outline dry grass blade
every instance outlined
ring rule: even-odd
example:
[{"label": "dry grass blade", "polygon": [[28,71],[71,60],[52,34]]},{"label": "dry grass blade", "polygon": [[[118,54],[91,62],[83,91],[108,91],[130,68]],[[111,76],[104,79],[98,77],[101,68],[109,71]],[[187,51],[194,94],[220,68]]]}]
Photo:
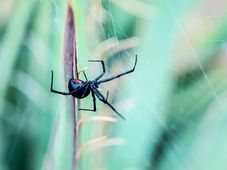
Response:
[{"label": "dry grass blade", "polygon": [[122,51],[138,47],[140,43],[139,38],[135,37],[131,37],[123,40],[116,40],[115,38],[111,38],[104,41],[100,43],[98,47],[95,49],[94,56],[98,58],[98,57],[102,56],[102,58],[104,58],[108,56],[112,56],[112,55],[121,51]]},{"label": "dry grass blade", "polygon": [[111,146],[116,145],[124,145],[125,143],[126,142],[122,139],[118,138],[112,138],[108,139],[106,136],[102,136],[98,138],[97,138],[87,142],[88,143],[83,144],[80,148],[79,147],[76,155],[77,160],[78,159],[82,156],[84,156],[93,152],[100,149]]},{"label": "dry grass blade", "polygon": [[83,124],[84,123],[94,121],[109,122],[111,122],[116,123],[117,121],[117,119],[109,116],[91,116],[89,117],[82,117],[78,120],[77,125],[77,129],[76,127],[77,131],[77,135],[78,133],[80,128]]}]

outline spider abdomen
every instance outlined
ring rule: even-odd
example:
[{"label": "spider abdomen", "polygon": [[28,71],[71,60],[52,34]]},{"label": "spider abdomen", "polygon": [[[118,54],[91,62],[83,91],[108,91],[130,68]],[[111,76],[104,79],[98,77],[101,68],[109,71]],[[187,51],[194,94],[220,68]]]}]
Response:
[{"label": "spider abdomen", "polygon": [[72,79],[69,81],[68,88],[70,92],[71,92],[75,90],[77,91],[74,93],[72,93],[72,97],[73,96],[79,99],[87,97],[90,93],[90,88],[88,83],[78,79]]}]

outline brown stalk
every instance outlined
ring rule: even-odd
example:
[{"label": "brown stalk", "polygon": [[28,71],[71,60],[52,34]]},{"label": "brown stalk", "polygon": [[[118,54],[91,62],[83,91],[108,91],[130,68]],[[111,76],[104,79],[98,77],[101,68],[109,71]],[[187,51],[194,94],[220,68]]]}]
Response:
[{"label": "brown stalk", "polygon": [[[63,57],[64,63],[64,72],[65,84],[67,90],[68,83],[71,78],[76,78],[78,77],[77,64],[77,59],[76,40],[76,35],[74,17],[74,12],[71,3],[68,3],[68,7],[67,11],[65,28],[64,37],[64,59]],[[71,121],[73,132],[73,157],[73,168],[75,168],[76,164],[75,159],[77,144],[77,138],[76,140],[77,132],[76,127],[78,113],[77,108],[78,102],[75,98],[71,96],[67,96],[66,103],[67,101],[67,113],[70,113],[72,122]]]}]

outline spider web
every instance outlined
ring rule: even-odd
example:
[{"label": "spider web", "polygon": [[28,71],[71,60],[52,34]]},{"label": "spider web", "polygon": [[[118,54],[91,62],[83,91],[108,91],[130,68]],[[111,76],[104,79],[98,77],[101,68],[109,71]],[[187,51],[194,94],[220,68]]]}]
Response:
[{"label": "spider web", "polygon": [[[166,5],[167,4],[170,15],[173,17],[173,22],[175,22],[184,40],[190,51],[192,56],[196,62],[209,89],[210,94],[214,97],[213,98],[217,104],[221,112],[225,113],[225,105],[220,98],[215,90],[215,89],[211,81],[208,76],[208,74],[205,69],[205,68],[202,63],[199,56],[194,48],[192,43],[189,38],[189,37],[186,32],[180,19],[176,12],[174,5],[172,4],[170,0],[165,0]],[[127,34],[121,28],[113,14],[111,0],[108,0],[107,3],[108,8],[107,11],[110,17],[112,26],[112,30],[114,35],[113,37],[109,37],[109,35],[105,33],[106,39],[110,38],[114,38],[118,40],[118,35],[121,34],[125,39],[128,38]],[[56,17],[55,18],[57,23],[58,18],[58,14],[60,6],[58,5],[56,0],[53,0],[54,5],[55,9],[55,13]],[[124,54],[125,55],[126,53],[127,57],[130,57],[132,54],[126,50],[125,49]],[[179,109],[181,106],[181,101],[173,101],[179,103]],[[120,47],[118,42],[117,43],[117,47],[116,47],[119,51]],[[208,123],[204,126],[209,126],[211,122],[205,122]],[[223,41],[221,40],[210,40],[213,41]],[[118,55],[122,55],[119,53],[115,54]],[[41,3],[44,0],[40,0]],[[99,1],[101,5],[101,0],[99,0]],[[181,159],[180,155],[178,159]],[[201,90],[203,90],[202,88],[201,86]],[[219,116],[218,114],[215,116]],[[182,112],[184,112],[183,109]],[[151,63],[146,63],[149,64]]]},{"label": "spider web", "polygon": [[[113,34],[114,34],[113,37],[109,37],[109,35],[107,34],[105,35],[107,40],[109,38],[113,38],[115,39],[117,43],[116,48],[117,50],[116,51],[120,52],[121,50],[120,51],[119,40],[118,42],[119,38],[118,35],[120,35],[125,39],[130,38],[127,35],[120,26],[114,16],[113,11],[112,13],[112,8],[113,4],[111,4],[111,0],[107,0],[107,11],[109,15],[111,21]],[[125,57],[129,57],[133,55],[127,50],[124,50],[124,55],[128,55]],[[118,56],[122,55],[120,53],[116,53],[117,57]],[[102,3],[102,0],[99,0],[100,4]]]},{"label": "spider web", "polygon": [[[185,30],[184,29],[183,25],[180,20],[175,11],[174,7],[171,3],[170,0],[165,0],[167,5],[168,5],[169,10],[174,19],[176,24],[177,24],[178,29],[179,29],[181,34],[187,45],[190,50],[190,51],[198,66],[202,73],[203,77],[205,80],[209,89],[211,94],[215,100],[219,108],[222,113],[225,113],[225,105],[221,100],[217,94],[208,76],[208,75],[205,70],[200,59],[190,40]],[[212,41],[224,41],[219,39],[217,40],[209,40]],[[210,126],[208,125],[212,122],[207,122],[207,125],[205,126]],[[218,117],[218,114],[217,115]]]}]

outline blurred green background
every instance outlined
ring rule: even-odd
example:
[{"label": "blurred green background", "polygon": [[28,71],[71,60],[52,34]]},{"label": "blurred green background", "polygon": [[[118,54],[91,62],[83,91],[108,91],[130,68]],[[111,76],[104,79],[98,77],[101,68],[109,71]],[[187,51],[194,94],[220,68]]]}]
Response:
[{"label": "blurred green background", "polygon": [[[227,60],[227,1],[199,0],[184,0],[180,1],[172,0],[75,0],[68,2],[61,0],[0,0],[0,170],[72,170],[183,170],[226,170],[227,164]],[[123,121],[108,107],[101,102],[97,102],[97,112],[76,112],[77,120],[73,125],[72,116],[67,109],[66,97],[50,93],[50,74],[53,69],[55,74],[54,80],[55,88],[63,91],[67,91],[64,80],[64,60],[63,56],[64,36],[68,3],[72,5],[75,17],[78,70],[88,67],[85,71],[88,75],[89,79],[93,79],[101,70],[99,65],[88,63],[87,59],[102,59],[106,62],[107,72],[106,77],[128,70],[133,66],[136,53],[138,57],[138,63],[135,72],[112,82],[101,85],[103,95],[110,90],[109,100],[128,121]],[[92,107],[92,101],[91,97],[81,100],[80,107]],[[74,135],[73,126],[77,127],[77,136]],[[78,144],[73,146],[74,136]]]}]

